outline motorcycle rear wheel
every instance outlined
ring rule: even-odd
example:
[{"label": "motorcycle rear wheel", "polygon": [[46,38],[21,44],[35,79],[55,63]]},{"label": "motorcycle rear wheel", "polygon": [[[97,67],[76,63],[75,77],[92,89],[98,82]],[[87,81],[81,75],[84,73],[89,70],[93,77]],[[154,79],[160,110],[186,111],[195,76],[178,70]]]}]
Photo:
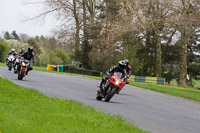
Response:
[{"label": "motorcycle rear wheel", "polygon": [[101,96],[100,95],[101,92],[98,90],[97,92],[96,99],[98,100],[102,100],[103,97]]}]

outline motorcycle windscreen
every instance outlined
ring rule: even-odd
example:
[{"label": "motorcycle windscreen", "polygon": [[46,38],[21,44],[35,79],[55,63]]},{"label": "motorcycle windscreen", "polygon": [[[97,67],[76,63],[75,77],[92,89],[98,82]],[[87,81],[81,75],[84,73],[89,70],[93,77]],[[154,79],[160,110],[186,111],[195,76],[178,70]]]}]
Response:
[{"label": "motorcycle windscreen", "polygon": [[121,72],[117,72],[115,73],[118,78],[121,79],[123,78],[123,74]]}]

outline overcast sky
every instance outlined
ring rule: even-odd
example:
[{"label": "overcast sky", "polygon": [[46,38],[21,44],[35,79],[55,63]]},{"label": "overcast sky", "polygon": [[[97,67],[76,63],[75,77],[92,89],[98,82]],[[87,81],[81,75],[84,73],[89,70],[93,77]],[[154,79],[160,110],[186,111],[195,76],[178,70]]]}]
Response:
[{"label": "overcast sky", "polygon": [[[24,33],[29,35],[30,36],[42,35],[46,36],[50,35],[50,32],[54,26],[53,22],[57,22],[55,20],[51,20],[54,18],[52,17],[46,18],[45,21],[35,21],[23,22],[24,17],[27,16],[32,17],[36,15],[40,12],[41,12],[42,7],[37,5],[24,5],[23,3],[29,1],[27,0],[0,0],[0,34],[2,37],[3,32],[7,31],[11,33],[14,29],[15,30],[17,34]],[[28,0],[31,1],[35,1],[33,0]]]}]

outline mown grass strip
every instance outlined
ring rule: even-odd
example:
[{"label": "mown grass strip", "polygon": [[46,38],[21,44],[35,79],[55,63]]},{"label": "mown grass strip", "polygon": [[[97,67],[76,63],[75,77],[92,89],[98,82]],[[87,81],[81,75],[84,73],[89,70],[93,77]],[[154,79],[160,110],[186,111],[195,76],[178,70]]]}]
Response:
[{"label": "mown grass strip", "polygon": [[14,133],[18,132],[23,133],[35,133],[39,132],[43,133],[46,132],[50,133],[53,132],[59,133],[63,132],[70,133],[123,133],[142,133],[147,131],[138,128],[127,122],[122,118],[118,116],[109,115],[102,112],[91,107],[87,107],[77,102],[62,99],[52,98],[46,96],[42,94],[35,90],[31,89],[24,88],[14,84],[6,79],[0,78],[0,133]]},{"label": "mown grass strip", "polygon": [[130,81],[130,85],[135,86],[137,87],[146,89],[159,92],[172,95],[175,96],[176,96],[192,100],[199,101],[200,101],[200,90],[199,90],[192,88],[186,88],[174,86],[169,86],[161,85],[146,83],[142,83]]}]

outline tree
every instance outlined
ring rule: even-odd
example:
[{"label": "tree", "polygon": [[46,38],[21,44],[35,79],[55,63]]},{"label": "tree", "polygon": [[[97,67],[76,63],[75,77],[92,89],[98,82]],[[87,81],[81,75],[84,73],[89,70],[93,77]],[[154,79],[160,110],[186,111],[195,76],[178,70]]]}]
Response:
[{"label": "tree", "polygon": [[21,41],[25,42],[28,41],[29,37],[30,39],[29,35],[25,34],[20,34]]},{"label": "tree", "polygon": [[178,4],[174,3],[173,9],[172,9],[174,13],[174,17],[172,23],[176,25],[173,26],[177,28],[176,29],[180,31],[181,34],[180,53],[179,70],[180,68],[179,74],[180,72],[179,81],[179,85],[183,86],[187,86],[187,69],[188,65],[187,61],[188,51],[189,42],[190,34],[194,34],[193,33],[197,28],[199,26],[200,20],[197,19],[200,17],[199,4],[200,6],[200,4],[198,0],[191,1],[181,0],[180,0]]},{"label": "tree", "polygon": [[62,60],[62,64],[69,64],[70,62],[70,58],[68,54],[63,50],[59,48],[56,48],[54,51],[55,55],[61,59]]},{"label": "tree", "polygon": [[4,41],[5,40],[0,39],[0,62],[4,62],[3,63],[6,61],[6,57],[10,49],[9,45]]},{"label": "tree", "polygon": [[4,35],[4,39],[8,40],[12,38],[11,37],[9,33],[9,32],[6,31]]},{"label": "tree", "polygon": [[15,30],[14,32],[13,30],[12,35],[14,38],[14,39],[19,40],[20,40],[18,35]]},{"label": "tree", "polygon": [[37,54],[41,54],[42,52],[42,48],[40,44],[33,38],[30,38],[27,42],[28,44],[34,48],[34,53]]}]

